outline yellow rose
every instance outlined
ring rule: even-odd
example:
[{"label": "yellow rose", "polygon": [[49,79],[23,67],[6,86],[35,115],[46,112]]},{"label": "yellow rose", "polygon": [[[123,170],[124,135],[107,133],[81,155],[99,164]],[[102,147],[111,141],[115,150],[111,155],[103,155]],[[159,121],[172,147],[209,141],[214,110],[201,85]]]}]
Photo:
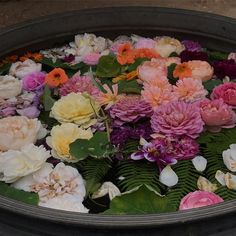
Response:
[{"label": "yellow rose", "polygon": [[94,118],[98,113],[100,109],[99,105],[91,96],[86,93],[71,93],[63,97],[54,103],[50,115],[52,117],[59,121],[61,123],[75,123],[86,128],[96,123],[97,120]]},{"label": "yellow rose", "polygon": [[78,139],[88,139],[92,138],[93,134],[91,130],[92,129],[83,130],[85,129],[79,128],[76,124],[70,123],[65,123],[61,125],[54,126],[51,131],[51,136],[47,137],[46,141],[48,145],[52,148],[52,156],[63,161],[71,162],[75,162],[77,161],[74,157],[70,155],[69,149],[69,145]]},{"label": "yellow rose", "polygon": [[184,49],[184,47],[177,39],[165,36],[157,39],[157,44],[156,42],[155,50],[163,57],[168,57],[170,54],[175,52],[176,53],[179,55]]}]

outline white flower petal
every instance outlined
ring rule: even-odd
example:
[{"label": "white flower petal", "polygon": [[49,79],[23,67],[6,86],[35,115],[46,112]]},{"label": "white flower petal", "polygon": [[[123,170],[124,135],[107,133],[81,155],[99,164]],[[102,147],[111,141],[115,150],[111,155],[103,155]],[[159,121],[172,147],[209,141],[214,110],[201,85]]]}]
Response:
[{"label": "white flower petal", "polygon": [[193,160],[192,158],[192,162],[196,170],[202,172],[206,169],[207,164],[207,160],[202,156],[196,156]]},{"label": "white flower petal", "polygon": [[92,199],[94,199],[99,198],[105,196],[107,193],[109,196],[110,200],[111,200],[117,196],[120,196],[121,194],[120,190],[111,182],[104,182],[100,188],[99,189],[99,190],[94,193],[93,192]]},{"label": "white flower petal", "polygon": [[139,142],[141,146],[144,146],[145,144],[149,144],[148,143],[145,139],[141,137]]},{"label": "white flower petal", "polygon": [[223,159],[223,161],[226,166],[230,171],[235,172],[236,170],[236,160],[234,160],[232,156],[232,152],[231,149],[226,149],[228,150],[223,151],[222,155]]},{"label": "white flower petal", "polygon": [[171,187],[177,184],[178,182],[178,176],[176,174],[169,165],[165,167],[161,172],[159,178],[160,182],[169,187]]},{"label": "white flower petal", "polygon": [[233,158],[236,162],[236,144],[231,144],[230,147],[231,154],[232,160]]},{"label": "white flower petal", "polygon": [[217,171],[215,175],[216,180],[222,185],[225,186],[226,185],[225,180],[225,175],[222,171],[218,170]]}]

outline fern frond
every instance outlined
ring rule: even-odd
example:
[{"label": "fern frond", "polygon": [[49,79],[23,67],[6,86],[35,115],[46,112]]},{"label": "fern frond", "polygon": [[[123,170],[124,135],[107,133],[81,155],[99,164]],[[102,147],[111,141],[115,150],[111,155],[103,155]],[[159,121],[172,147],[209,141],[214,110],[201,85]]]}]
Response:
[{"label": "fern frond", "polygon": [[143,161],[137,161],[127,160],[125,161],[121,161],[117,168],[117,184],[121,191],[123,192],[128,191],[143,184],[145,184],[151,187],[155,190],[160,193],[163,186],[159,181],[159,173],[158,168],[155,164]]},{"label": "fern frond", "polygon": [[85,180],[86,182],[86,189],[87,195],[88,195],[96,191],[101,185],[104,181],[105,178],[107,174],[111,168],[111,161],[108,159],[100,159],[88,158],[84,160],[77,163],[77,167],[79,171]]},{"label": "fern frond", "polygon": [[236,192],[235,190],[231,190],[229,189],[225,186],[222,186],[218,188],[218,189],[214,192],[225,200],[229,200],[236,199]]}]

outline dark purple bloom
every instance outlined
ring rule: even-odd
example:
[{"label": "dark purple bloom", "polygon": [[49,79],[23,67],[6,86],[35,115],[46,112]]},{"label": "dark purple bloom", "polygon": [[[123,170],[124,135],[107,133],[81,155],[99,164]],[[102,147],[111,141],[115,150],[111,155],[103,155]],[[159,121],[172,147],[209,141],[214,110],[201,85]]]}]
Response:
[{"label": "dark purple bloom", "polygon": [[75,56],[71,54],[70,55],[66,55],[63,59],[63,61],[68,62],[66,63],[70,63],[74,61],[75,60]]},{"label": "dark purple bloom", "polygon": [[217,78],[222,79],[226,76],[230,77],[230,79],[236,79],[236,64],[234,60],[232,59],[228,60],[224,60],[215,62],[211,65],[214,67],[214,72],[217,77]]},{"label": "dark purple bloom", "polygon": [[198,51],[193,51],[183,50],[185,51],[181,52],[180,56],[181,60],[181,62],[185,62],[193,60],[209,61],[208,60],[208,54],[206,52]]},{"label": "dark purple bloom", "polygon": [[177,163],[177,161],[173,156],[169,155],[166,151],[166,147],[165,140],[161,141],[163,142],[150,142],[143,145],[141,149],[131,155],[130,158],[133,160],[138,160],[145,159],[151,162],[156,162],[157,166],[158,165],[160,172],[165,166],[170,165],[172,165]]},{"label": "dark purple bloom", "polygon": [[182,43],[185,47],[186,50],[189,51],[194,52],[198,52],[202,50],[202,48],[200,44],[198,42],[189,40],[183,40]]}]

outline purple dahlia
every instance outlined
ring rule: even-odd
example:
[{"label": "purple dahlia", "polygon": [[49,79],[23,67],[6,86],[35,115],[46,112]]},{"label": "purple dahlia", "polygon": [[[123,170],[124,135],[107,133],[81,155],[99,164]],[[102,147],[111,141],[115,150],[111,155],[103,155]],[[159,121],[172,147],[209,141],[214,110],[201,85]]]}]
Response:
[{"label": "purple dahlia", "polygon": [[222,79],[226,76],[230,77],[230,79],[236,79],[236,64],[234,60],[232,59],[228,60],[224,60],[215,62],[211,65],[214,67],[214,72],[217,77],[217,78]]},{"label": "purple dahlia", "polygon": [[200,44],[198,42],[189,40],[183,40],[182,43],[185,47],[186,50],[189,51],[194,52],[198,52],[202,50],[202,48]]},{"label": "purple dahlia", "polygon": [[206,52],[198,51],[191,51],[186,50],[182,51],[180,55],[181,61],[181,62],[185,62],[195,60],[208,61],[208,54]]}]

